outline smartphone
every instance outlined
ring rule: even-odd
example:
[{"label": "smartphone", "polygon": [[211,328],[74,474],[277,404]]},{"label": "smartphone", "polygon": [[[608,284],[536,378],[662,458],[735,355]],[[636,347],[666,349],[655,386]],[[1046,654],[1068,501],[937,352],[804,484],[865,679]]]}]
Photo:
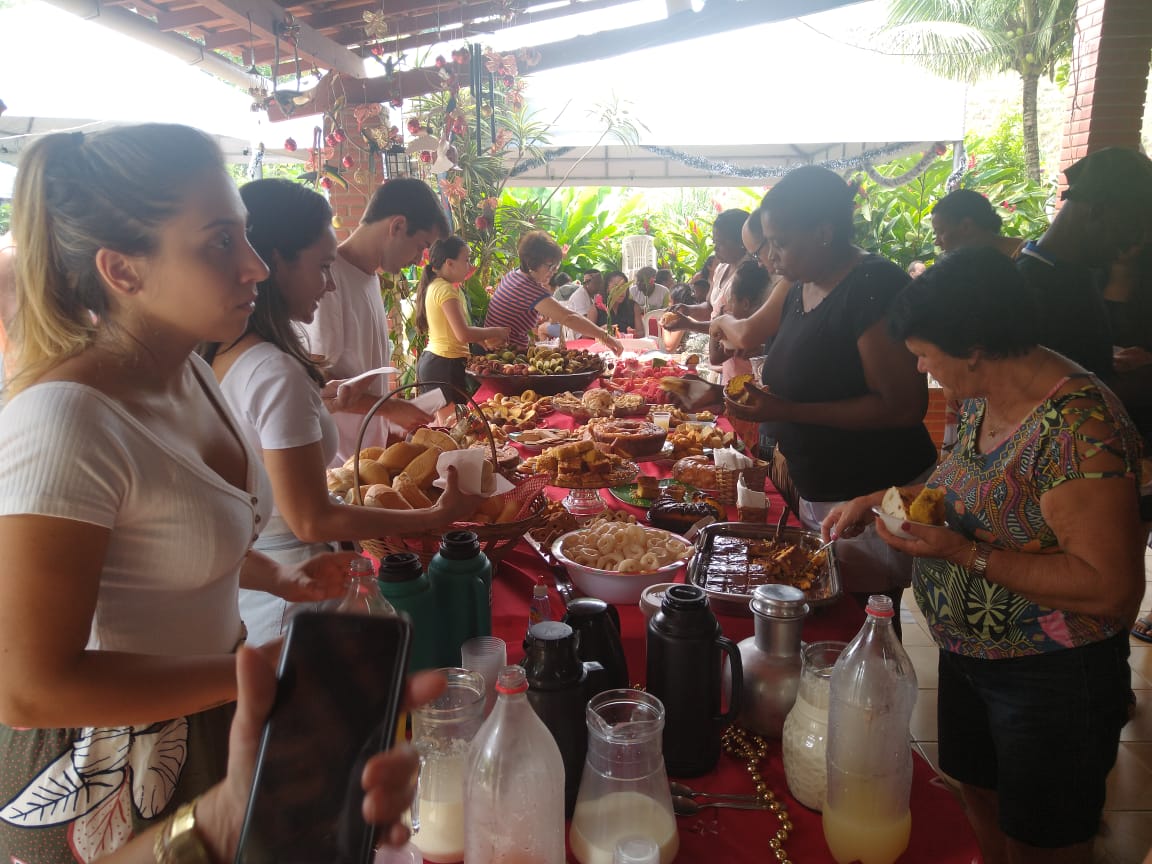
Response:
[{"label": "smartphone", "polygon": [[236,856],[236,864],[368,864],[373,857],[374,829],[361,817],[363,794],[360,779],[366,760],[393,745],[404,688],[412,630],[407,619],[325,612],[304,612],[292,618],[279,663],[276,698],[262,734],[254,780]]}]

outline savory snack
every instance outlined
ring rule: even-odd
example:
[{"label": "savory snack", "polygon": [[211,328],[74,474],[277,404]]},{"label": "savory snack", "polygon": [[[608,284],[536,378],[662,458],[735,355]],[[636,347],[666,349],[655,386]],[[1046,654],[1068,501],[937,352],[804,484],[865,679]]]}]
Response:
[{"label": "savory snack", "polygon": [[593,440],[604,447],[609,452],[634,458],[657,455],[662,450],[668,433],[658,425],[644,420],[595,418],[589,421],[588,427]]},{"label": "savory snack", "polygon": [[648,475],[638,475],[636,485],[636,497],[644,499],[652,499],[658,497],[660,490],[660,483],[659,478]]},{"label": "savory snack", "polygon": [[640,573],[651,572],[687,558],[691,551],[690,543],[665,531],[631,524],[613,523],[585,529],[568,535],[560,549],[569,560],[587,567],[621,573]]},{"label": "savory snack", "polygon": [[717,486],[717,468],[710,458],[702,455],[684,457],[673,465],[672,478],[684,484],[698,488],[715,490]]},{"label": "savory snack", "polygon": [[678,313],[671,311],[666,311],[659,320],[660,325],[663,327],[668,327],[677,323],[681,317]]},{"label": "savory snack", "polygon": [[708,517],[718,520],[723,520],[724,509],[718,502],[704,495],[694,495],[691,500],[676,500],[670,497],[661,497],[648,510],[648,521],[652,526],[680,534],[686,531],[702,519]]},{"label": "savory snack", "polygon": [[667,441],[672,445],[673,457],[702,456],[705,449],[716,449],[731,445],[734,439],[731,433],[722,430],[715,426],[701,423],[682,423],[669,433]]},{"label": "savory snack", "polygon": [[750,403],[752,394],[751,392],[755,387],[755,380],[753,376],[748,374],[734,376],[728,383],[725,389],[725,396],[730,400],[739,404],[745,405]]},{"label": "savory snack", "polygon": [[557,485],[593,486],[598,480],[606,482],[611,475],[629,464],[619,457],[599,451],[591,440],[584,440],[549,448],[537,456],[524,461],[517,470],[523,473],[542,473],[551,475]]},{"label": "savory snack", "polygon": [[914,497],[898,487],[892,487],[887,490],[882,501],[881,508],[887,514],[899,519],[930,525],[945,525],[944,489],[925,486]]}]

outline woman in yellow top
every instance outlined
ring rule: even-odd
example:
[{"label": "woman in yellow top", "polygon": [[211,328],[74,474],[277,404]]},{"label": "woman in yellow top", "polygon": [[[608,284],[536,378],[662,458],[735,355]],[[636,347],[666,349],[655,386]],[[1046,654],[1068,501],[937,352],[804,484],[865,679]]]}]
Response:
[{"label": "woman in yellow top", "polygon": [[[468,390],[465,373],[471,342],[481,343],[490,349],[506,343],[509,333],[508,327],[476,327],[469,323],[459,285],[469,276],[471,270],[470,251],[466,241],[455,235],[434,241],[418,288],[415,306],[415,322],[419,331],[428,337],[426,349],[421,353],[417,365],[417,380],[452,384],[454,389],[450,391],[441,388],[448,402],[465,403]],[[420,388],[424,392],[438,388],[434,385]]]}]

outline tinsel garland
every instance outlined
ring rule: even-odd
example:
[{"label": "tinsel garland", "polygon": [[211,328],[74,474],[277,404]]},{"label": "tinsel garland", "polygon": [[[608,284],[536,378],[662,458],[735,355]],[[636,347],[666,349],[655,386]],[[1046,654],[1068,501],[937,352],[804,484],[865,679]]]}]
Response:
[{"label": "tinsel garland", "polygon": [[[897,143],[863,152],[858,156],[845,159],[826,160],[815,164],[836,172],[863,169],[879,185],[890,187],[898,186],[922,174],[937,157],[935,148],[929,149],[914,168],[897,178],[884,178],[871,167],[873,163],[907,148],[908,143]],[[714,175],[750,179],[766,179],[784,176],[796,166],[738,166],[730,163],[693,155],[667,147],[642,145],[645,150],[697,170],[704,171]],[[519,163],[509,172],[509,176],[514,177],[543,166],[575,149],[571,147],[559,147],[540,156]]]},{"label": "tinsel garland", "polygon": [[937,146],[926,151],[915,165],[907,171],[894,177],[886,177],[882,175],[870,164],[865,164],[863,168],[868,177],[878,185],[885,188],[897,188],[915,179],[925,172],[930,165],[941,155],[937,151]]},{"label": "tinsel garland", "polygon": [[532,170],[547,164],[553,160],[567,154],[576,148],[570,147],[560,147],[540,156],[520,162],[509,172],[509,177],[514,177]]},{"label": "tinsel garland", "polygon": [[[655,146],[643,145],[643,149],[691,168],[722,176],[737,177],[748,179],[764,179],[781,177],[790,172],[795,166],[739,166],[729,163],[692,155],[671,148]],[[894,154],[908,147],[906,142],[866,151],[855,158],[827,160],[815,164],[836,172],[864,168],[880,158]]]}]

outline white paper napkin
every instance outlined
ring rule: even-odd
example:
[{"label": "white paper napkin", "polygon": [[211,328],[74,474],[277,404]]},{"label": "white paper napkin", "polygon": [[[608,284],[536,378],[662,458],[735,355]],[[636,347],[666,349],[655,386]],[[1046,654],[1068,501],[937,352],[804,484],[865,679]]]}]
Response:
[{"label": "white paper napkin", "polygon": [[398,371],[395,367],[385,366],[363,372],[342,381],[338,387],[338,395],[350,385],[370,377],[378,375],[394,373]]},{"label": "white paper napkin", "polygon": [[753,466],[753,461],[733,448],[727,447],[714,451],[714,460],[717,467],[736,470],[747,468]]},{"label": "white paper napkin", "polygon": [[[435,389],[415,397],[408,401],[414,406],[428,414],[432,415],[448,403],[440,389]],[[390,440],[394,435],[402,439],[407,431],[395,423],[388,422],[387,427]]]},{"label": "white paper napkin", "polygon": [[762,491],[756,491],[745,485],[743,474],[739,476],[737,486],[737,506],[741,508],[752,509],[767,509],[767,504],[766,494]]},{"label": "white paper napkin", "polygon": [[486,492],[481,490],[485,452],[479,449],[445,451],[439,455],[437,462],[438,479],[433,482],[434,487],[445,489],[447,485],[446,475],[449,466],[456,466],[460,490],[466,494],[480,495],[486,498],[513,490],[515,486],[509,480],[498,473],[494,473],[494,481],[493,488]]}]

